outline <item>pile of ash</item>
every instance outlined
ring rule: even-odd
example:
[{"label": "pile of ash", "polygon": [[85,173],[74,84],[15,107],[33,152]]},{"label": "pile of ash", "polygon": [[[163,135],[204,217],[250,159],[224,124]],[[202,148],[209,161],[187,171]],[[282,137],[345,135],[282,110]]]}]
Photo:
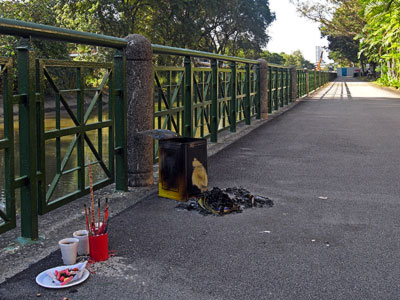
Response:
[{"label": "pile of ash", "polygon": [[203,193],[196,198],[190,198],[187,202],[179,204],[176,208],[192,211],[197,211],[201,214],[206,215],[213,214],[222,215],[234,212],[242,212],[244,208],[262,207],[266,206],[273,207],[273,201],[268,198],[256,195],[252,195],[249,191],[243,188],[237,188],[235,187],[222,189],[215,187],[211,191],[207,191]]}]

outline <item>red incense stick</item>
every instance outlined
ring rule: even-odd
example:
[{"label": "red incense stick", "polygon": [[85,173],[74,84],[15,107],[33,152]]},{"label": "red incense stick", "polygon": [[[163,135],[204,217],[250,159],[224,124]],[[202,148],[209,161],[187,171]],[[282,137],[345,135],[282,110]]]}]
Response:
[{"label": "red incense stick", "polygon": [[91,163],[89,160],[89,174],[90,188],[91,200],[92,216],[91,221],[93,224],[94,226],[95,222],[95,215],[94,200],[93,187],[92,172]]},{"label": "red incense stick", "polygon": [[100,199],[98,199],[98,220],[97,229],[98,233],[96,234],[100,234],[100,219],[101,221],[100,214]]},{"label": "red incense stick", "polygon": [[85,211],[86,223],[86,227],[89,234],[90,234],[89,223],[88,214],[86,204],[84,205]]}]

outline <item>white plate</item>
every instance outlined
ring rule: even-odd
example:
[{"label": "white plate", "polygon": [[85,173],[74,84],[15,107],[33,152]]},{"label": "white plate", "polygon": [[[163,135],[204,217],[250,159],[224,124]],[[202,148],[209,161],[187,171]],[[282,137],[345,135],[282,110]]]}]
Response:
[{"label": "white plate", "polygon": [[55,267],[44,271],[39,274],[36,278],[36,283],[41,286],[47,288],[65,288],[77,285],[83,282],[88,278],[90,274],[88,270],[86,268],[83,272],[83,273],[82,277],[75,281],[73,281],[62,286],[57,284],[53,282],[53,279],[46,273],[50,271],[50,272],[54,273],[55,270],[60,270],[65,269],[65,266],[61,267]]}]

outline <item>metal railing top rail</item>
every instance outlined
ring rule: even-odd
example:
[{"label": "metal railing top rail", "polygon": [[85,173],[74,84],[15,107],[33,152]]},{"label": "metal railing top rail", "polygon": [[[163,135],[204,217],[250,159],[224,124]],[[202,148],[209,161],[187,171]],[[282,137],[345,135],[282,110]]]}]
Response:
[{"label": "metal railing top rail", "polygon": [[243,63],[255,64],[259,64],[259,61],[237,57],[229,56],[218,54],[213,53],[194,50],[181,48],[177,48],[173,47],[154,44],[152,44],[153,52],[155,54],[177,55],[180,56],[192,56],[202,58],[211,59],[215,59],[223,61],[227,61]]},{"label": "metal railing top rail", "polygon": [[12,35],[24,37],[31,37],[55,40],[75,43],[79,43],[91,45],[108,47],[120,49],[126,47],[127,43],[125,39],[104,35],[71,30],[52,26],[17,20],[2,18],[0,18],[0,34]]}]

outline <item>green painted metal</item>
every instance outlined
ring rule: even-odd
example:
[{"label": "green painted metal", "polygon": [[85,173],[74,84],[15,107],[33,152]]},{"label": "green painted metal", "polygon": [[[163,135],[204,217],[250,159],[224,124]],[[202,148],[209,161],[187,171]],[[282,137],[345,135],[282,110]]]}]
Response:
[{"label": "green painted metal", "polygon": [[126,85],[126,58],[124,54],[121,50],[117,50],[114,55],[113,85],[113,93],[115,109],[115,130],[116,134],[115,139],[115,150],[114,148],[116,171],[115,177],[116,189],[122,191],[127,191],[128,187],[127,155],[127,112]]},{"label": "green painted metal", "polygon": [[218,140],[218,89],[219,91],[218,84],[218,62],[216,59],[212,59],[211,61],[212,75],[212,94],[211,115],[211,134],[210,141],[216,143]]},{"label": "green painted metal", "polygon": [[292,91],[293,86],[292,86],[293,84],[292,79],[293,81],[292,77],[293,77],[292,71],[291,69],[287,70],[289,71],[289,86],[288,84],[289,90],[289,103],[292,103],[293,101],[293,89]]},{"label": "green painted metal", "polygon": [[257,109],[256,114],[256,119],[261,119],[261,101],[260,94],[261,96],[260,87],[260,65],[256,65],[255,68],[256,68],[255,75],[255,90],[256,108]]},{"label": "green painted metal", "polygon": [[212,87],[213,83],[212,82],[212,69],[208,68],[193,68],[193,84],[194,90],[192,111],[193,109],[193,120],[194,118],[193,127],[193,137],[202,136],[200,137],[208,136],[211,132],[211,125],[212,121],[211,118],[212,92],[213,94]]},{"label": "green painted metal", "polygon": [[268,113],[271,114],[273,110],[272,99],[273,82],[272,77],[272,67],[270,66],[268,66]]},{"label": "green painted metal", "polygon": [[25,238],[30,238],[34,240],[38,238],[38,192],[36,170],[37,172],[37,156],[36,123],[36,110],[35,81],[36,72],[35,69],[35,63],[29,39],[22,38],[17,48],[18,56],[17,62],[18,92],[25,100],[19,104],[19,134],[20,156],[20,176],[27,176],[27,184],[21,187],[21,236]]},{"label": "green painted metal", "polygon": [[192,108],[193,86],[193,76],[191,58],[190,56],[186,56],[184,60],[185,71],[184,80],[184,106],[183,127],[183,136],[188,137],[193,137],[193,112]]},{"label": "green painted metal", "polygon": [[0,234],[16,227],[16,208],[15,204],[14,161],[14,137],[13,114],[12,84],[13,78],[12,59],[8,58],[0,58],[0,64],[1,68],[0,73],[2,80],[3,109],[4,115],[4,135],[0,141],[0,149],[4,151],[4,160],[5,164],[4,166],[5,180],[4,184],[5,190],[5,211],[0,209]]},{"label": "green painted metal", "polygon": [[251,94],[251,82],[250,78],[251,78],[250,68],[250,64],[246,64],[246,96],[244,104],[244,109],[245,121],[246,125],[250,125],[251,123],[250,107],[251,99],[250,100]]},{"label": "green painted metal", "polygon": [[275,76],[274,81],[275,85],[274,96],[274,108],[275,110],[279,110],[279,69],[277,66],[275,69]]},{"label": "green painted metal", "polygon": [[[87,124],[96,104],[98,104],[98,117],[102,106],[102,97],[106,84],[109,80],[113,64],[106,63],[104,64],[48,60],[39,60],[39,76],[41,85],[43,88],[45,79],[56,95],[56,125],[55,129],[46,130],[42,129],[42,136],[41,140],[49,140],[56,139],[56,175],[51,181],[45,196],[40,198],[39,207],[40,214],[46,213],[84,195],[89,193],[89,187],[85,185],[85,180],[86,176],[85,169],[88,165],[85,162],[85,143],[94,156],[96,161],[91,164],[99,164],[107,178],[94,184],[94,188],[97,189],[113,182],[114,167],[112,162],[114,161],[113,150],[113,100],[109,98],[109,120],[102,120],[101,116],[96,123]],[[77,114],[74,113],[57,84],[54,80],[49,70],[55,67],[60,67],[75,70],[76,76],[76,88],[69,90],[76,93],[77,101]],[[84,100],[83,95],[87,89],[85,88],[83,77],[84,69],[90,67],[102,67],[107,70],[89,105],[85,113],[83,104]],[[99,133],[103,129],[109,129],[109,166],[107,167],[103,161],[102,156],[102,146],[98,146],[98,152],[86,132],[95,130]],[[78,188],[73,192],[54,199],[53,195],[57,187],[62,176],[73,172],[78,172],[77,183]],[[62,105],[69,117],[73,122],[75,126],[67,128],[61,128],[61,116],[60,111]],[[74,136],[63,158],[60,147],[62,137],[72,136]],[[77,151],[77,165],[71,169],[66,169],[76,147]],[[44,89],[41,87],[40,92],[41,103],[44,103]],[[43,160],[45,159],[44,151],[44,147],[41,148]],[[40,124],[44,123],[44,117],[42,113],[42,117]],[[112,86],[112,82],[110,85],[110,95]],[[99,136],[99,142],[103,139]],[[41,172],[45,173],[44,168]]]},{"label": "green painted metal", "polygon": [[236,109],[237,93],[237,67],[236,62],[231,62],[230,66],[231,68],[231,82],[230,88],[231,92],[230,111],[229,109],[230,123],[230,131],[232,132],[236,132],[236,113],[237,107]]},{"label": "green painted metal", "polygon": [[152,44],[153,52],[155,54],[173,55],[176,56],[194,57],[210,59],[216,59],[222,61],[233,62],[238,63],[242,63],[259,64],[258,60],[254,60],[242,58],[223,55],[206,52],[193,50],[189,49],[178,48],[160,45]]},{"label": "green painted metal", "polygon": [[289,76],[290,70],[288,69],[286,69],[286,75],[285,73],[286,79],[286,83],[285,81],[286,89],[286,100],[285,105],[289,105],[290,99],[289,101],[290,97],[290,92],[289,94],[290,86],[289,80],[290,78],[290,74]]},{"label": "green painted metal", "polygon": [[277,109],[281,109],[284,105],[284,98],[283,90],[284,92],[283,77],[283,70],[282,68],[278,68],[278,84],[279,88],[278,90],[279,108]]}]

